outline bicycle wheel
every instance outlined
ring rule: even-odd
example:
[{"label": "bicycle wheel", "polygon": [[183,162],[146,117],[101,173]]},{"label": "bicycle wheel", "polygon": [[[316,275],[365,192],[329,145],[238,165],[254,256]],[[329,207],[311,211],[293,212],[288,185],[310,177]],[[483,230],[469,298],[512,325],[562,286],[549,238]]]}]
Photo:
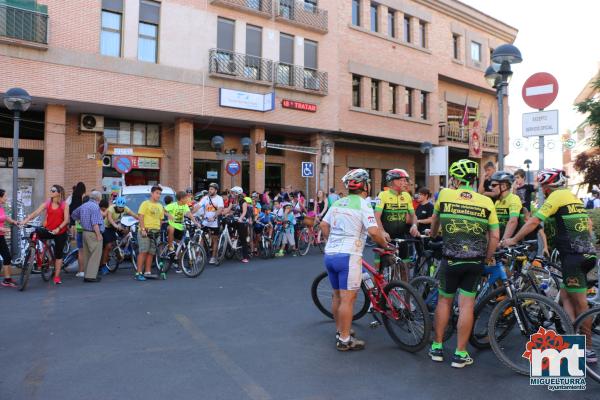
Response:
[{"label": "bicycle wheel", "polygon": [[204,271],[206,262],[206,254],[203,248],[199,244],[195,243],[190,243],[184,253],[181,260],[180,265],[184,274],[188,277],[193,278],[197,277]]},{"label": "bicycle wheel", "polygon": [[[569,318],[560,306],[545,296],[535,293],[524,292],[516,293],[514,298],[507,298],[498,303],[491,314],[488,326],[488,334],[491,347],[498,359],[507,367],[520,374],[530,375],[530,361],[522,356],[526,349],[526,345],[532,335],[536,333],[540,327],[553,330],[560,334],[573,334],[573,328]],[[516,319],[515,310],[523,326],[522,331],[520,324],[512,321]],[[507,324],[512,326],[507,332]]]},{"label": "bicycle wheel", "polygon": [[[575,334],[583,334],[587,336],[586,343],[587,350],[594,350],[596,354],[600,354],[600,308],[593,308],[583,313],[575,320],[574,324]],[[587,375],[598,382],[600,382],[600,362],[591,363],[586,363]]]},{"label": "bicycle wheel", "polygon": [[216,264],[217,266],[221,264],[225,258],[227,251],[228,244],[226,239],[224,235],[221,235],[219,238]]},{"label": "bicycle wheel", "polygon": [[[490,349],[490,344],[488,332],[488,326],[491,315],[494,309],[500,301],[506,299],[506,289],[503,287],[493,290],[476,303],[474,310],[474,319],[473,330],[469,339],[470,344],[477,349]],[[504,325],[498,327],[498,340],[503,340],[513,327],[517,320],[508,318],[504,320]],[[501,327],[505,328],[503,332],[501,331]]]},{"label": "bicycle wheel", "polygon": [[19,283],[18,287],[19,291],[24,291],[27,287],[29,280],[35,261],[35,248],[29,248],[23,260],[23,264],[21,265],[21,269],[19,277]]},{"label": "bicycle wheel", "polygon": [[107,265],[109,272],[113,273],[117,270],[120,263],[119,256],[118,258],[116,246],[115,248],[114,248],[110,251],[108,260]]},{"label": "bicycle wheel", "polygon": [[167,243],[160,243],[157,247],[156,251],[155,258],[153,265],[156,269],[159,274],[167,273],[170,269],[173,262],[173,257],[169,255],[170,251],[169,251]]},{"label": "bicycle wheel", "polygon": [[409,352],[418,352],[426,346],[430,339],[432,323],[429,314],[428,309],[423,300],[411,285],[405,282],[398,281],[388,283],[388,285],[383,289],[388,298],[386,305],[387,310],[382,314],[383,322],[387,332],[396,344],[402,349]]},{"label": "bicycle wheel", "polygon": [[50,250],[46,249],[42,258],[42,264],[40,268],[41,278],[42,276],[43,281],[48,282],[52,276],[53,268],[50,264],[53,258],[50,252]]},{"label": "bicycle wheel", "polygon": [[[435,332],[434,321],[435,323],[435,311],[437,306],[439,293],[439,283],[436,279],[426,276],[420,276],[411,280],[409,283],[422,298],[428,310],[430,318],[432,322],[432,338],[434,338]],[[453,334],[455,329],[455,320],[451,317],[444,332],[443,341],[447,341]]]},{"label": "bicycle wheel", "polygon": [[301,256],[305,256],[308,252],[310,248],[310,233],[308,228],[303,228],[300,232],[298,236],[298,249],[299,253]]},{"label": "bicycle wheel", "polygon": [[262,259],[267,259],[271,257],[271,242],[269,239],[262,237],[259,243],[259,253]]},{"label": "bicycle wheel", "polygon": [[[333,313],[331,312],[333,293],[333,289],[328,278],[327,272],[321,272],[313,281],[311,288],[311,297],[316,307],[327,317],[333,319]],[[361,283],[361,289],[358,291],[356,300],[354,304],[353,313],[353,320],[357,320],[363,317],[369,309],[370,301],[365,287]]]}]

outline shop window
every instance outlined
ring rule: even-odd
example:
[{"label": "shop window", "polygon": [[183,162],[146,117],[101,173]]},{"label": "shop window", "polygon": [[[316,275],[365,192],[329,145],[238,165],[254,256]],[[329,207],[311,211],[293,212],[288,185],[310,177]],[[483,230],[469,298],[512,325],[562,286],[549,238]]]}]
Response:
[{"label": "shop window", "polygon": [[211,141],[212,137],[220,135],[223,136],[223,133],[220,132],[210,131],[194,130],[194,140],[193,151],[209,151],[213,152],[215,151],[211,146]]},{"label": "shop window", "polygon": [[[285,138],[276,136],[266,135],[265,138],[267,142],[267,143],[282,144],[286,144],[284,143],[284,139]],[[266,155],[283,156],[285,151],[278,149],[267,148],[266,153]]]},{"label": "shop window", "polygon": [[107,118],[105,121],[104,135],[108,143],[114,144],[156,147],[160,147],[160,125],[137,122],[112,120]]}]

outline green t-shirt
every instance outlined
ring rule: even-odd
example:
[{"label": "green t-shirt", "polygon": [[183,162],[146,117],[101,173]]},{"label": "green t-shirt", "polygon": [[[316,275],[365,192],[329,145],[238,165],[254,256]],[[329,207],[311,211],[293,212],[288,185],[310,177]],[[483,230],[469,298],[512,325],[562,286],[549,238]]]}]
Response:
[{"label": "green t-shirt", "polygon": [[173,220],[169,220],[169,225],[173,227],[178,230],[183,231],[183,226],[184,216],[191,211],[188,205],[186,204],[181,205],[176,202],[172,202],[174,203],[169,204],[165,209],[169,214],[173,216]]}]

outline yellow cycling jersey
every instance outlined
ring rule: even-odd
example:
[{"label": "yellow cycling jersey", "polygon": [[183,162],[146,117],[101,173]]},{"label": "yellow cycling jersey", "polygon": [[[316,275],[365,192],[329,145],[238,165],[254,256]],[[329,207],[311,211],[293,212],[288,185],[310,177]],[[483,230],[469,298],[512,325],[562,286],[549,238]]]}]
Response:
[{"label": "yellow cycling jersey", "polygon": [[457,189],[443,189],[440,193],[434,207],[434,214],[438,216],[440,220],[443,242],[443,256],[455,259],[476,259],[485,257],[488,243],[487,232],[498,229],[499,223],[495,208],[491,199],[475,192],[469,186],[463,186]]},{"label": "yellow cycling jersey", "polygon": [[398,193],[393,190],[389,189],[379,193],[376,203],[375,212],[381,212],[381,220],[384,230],[393,238],[401,238],[409,233],[410,225],[408,222],[408,215],[414,214],[414,210],[412,202],[412,198],[410,194],[406,192]]},{"label": "yellow cycling jersey", "polygon": [[504,233],[507,224],[512,217],[519,217],[521,213],[523,207],[520,198],[515,194],[510,193],[506,197],[502,199],[496,200],[495,207],[498,219],[499,220],[500,234],[501,238]]},{"label": "yellow cycling jersey", "polygon": [[578,199],[567,189],[560,189],[552,192],[534,216],[542,221],[546,221],[553,216],[556,230],[555,243],[556,247],[560,252],[565,254],[570,253],[581,254],[594,253],[595,251],[589,230],[589,218],[582,202]]}]

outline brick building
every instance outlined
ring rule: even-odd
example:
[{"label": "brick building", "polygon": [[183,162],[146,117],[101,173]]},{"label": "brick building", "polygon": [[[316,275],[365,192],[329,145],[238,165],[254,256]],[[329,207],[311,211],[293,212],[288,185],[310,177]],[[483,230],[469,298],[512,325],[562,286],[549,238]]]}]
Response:
[{"label": "brick building", "polygon": [[[472,120],[478,112],[485,122],[490,115],[497,124],[495,94],[486,84],[483,75],[493,49],[500,44],[514,41],[517,30],[456,0],[329,0],[160,0],[43,0],[41,6],[33,0],[9,0],[0,5],[0,22],[4,16],[6,24],[0,23],[0,90],[23,86],[35,100],[25,117],[22,178],[32,180],[33,198],[42,198],[50,184],[59,183],[68,188],[81,179],[90,189],[119,178],[112,164],[118,154],[130,155],[135,167],[126,177],[126,184],[159,183],[179,189],[190,186],[199,191],[215,180],[225,187],[238,184],[253,190],[276,189],[283,185],[305,188],[299,165],[303,161],[315,161],[316,178],[310,180],[310,192],[334,186],[341,191],[340,177],[350,166],[370,169],[377,190],[386,169],[405,167],[419,184],[425,184],[425,160],[418,147],[423,141],[450,146],[451,160],[468,154],[467,128],[458,124],[467,103]],[[0,151],[8,154],[12,140],[11,121],[5,111]],[[495,157],[498,137],[492,133],[484,136],[484,160]],[[226,160],[235,157],[242,164],[242,173],[230,179],[225,170]],[[220,153],[210,146],[215,135],[225,138]],[[263,141],[275,146],[262,154],[254,146]],[[97,151],[103,137],[108,144],[105,159]],[[239,139],[249,137],[253,144],[244,152]],[[434,187],[440,183],[433,179],[428,184]]]}]

